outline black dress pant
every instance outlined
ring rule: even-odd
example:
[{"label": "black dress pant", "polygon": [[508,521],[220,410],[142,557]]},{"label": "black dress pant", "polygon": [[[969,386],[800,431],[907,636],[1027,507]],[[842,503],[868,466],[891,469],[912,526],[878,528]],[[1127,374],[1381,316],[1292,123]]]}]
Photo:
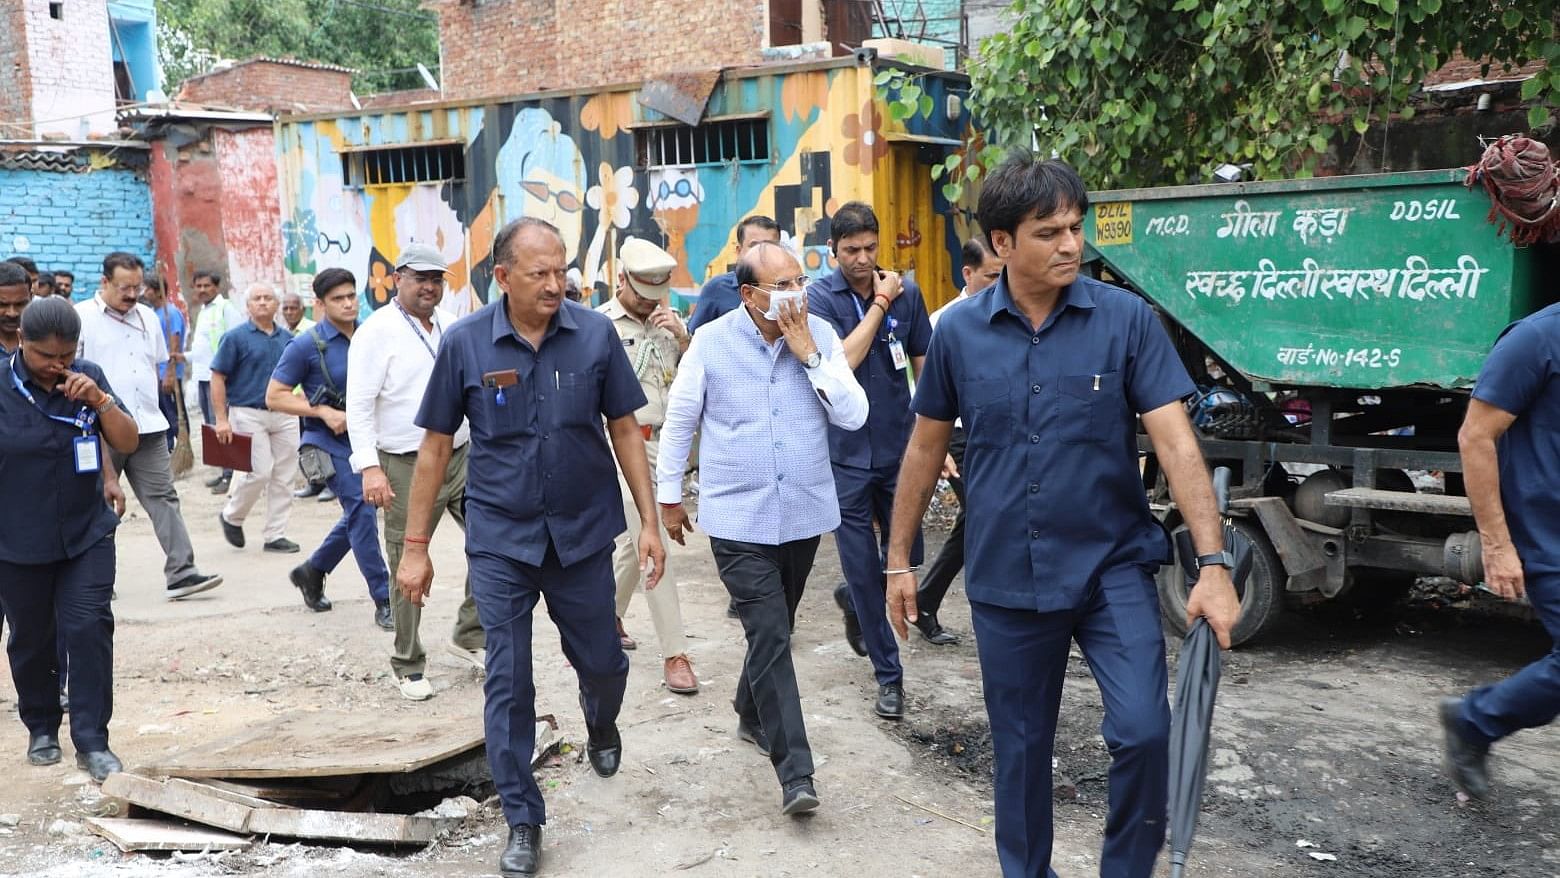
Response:
[{"label": "black dress pant", "polygon": [[112,533],[76,557],[57,562],[35,565],[0,562],[0,601],[11,630],[7,651],[18,700],[20,717],[30,735],[57,734],[61,724],[59,647],[62,642],[70,663],[71,683],[69,689],[72,742],[78,752],[100,751],[108,748],[107,730],[112,711],[112,672],[114,621],[110,602],[115,576],[115,545]]},{"label": "black dress pant", "polygon": [[771,760],[781,784],[814,774],[790,647],[790,631],[820,540],[819,536],[772,546],[711,537],[711,545],[721,578],[733,599],[747,639],[747,651],[733,706],[743,721],[762,728],[769,742]]},{"label": "black dress pant", "polygon": [[954,427],[948,451],[962,475],[948,479],[960,504],[953,526],[939,552],[929,567],[917,590],[917,608],[920,613],[936,615],[954,578],[958,575],[964,564],[964,534],[966,518],[966,499],[962,474],[966,444],[966,437],[962,428]]}]

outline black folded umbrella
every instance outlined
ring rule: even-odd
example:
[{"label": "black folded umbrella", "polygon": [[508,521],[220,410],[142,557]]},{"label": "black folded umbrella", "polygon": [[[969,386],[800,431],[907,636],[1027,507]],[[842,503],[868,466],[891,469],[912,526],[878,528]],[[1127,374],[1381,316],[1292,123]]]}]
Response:
[{"label": "black folded umbrella", "polygon": [[[1171,878],[1182,877],[1195,830],[1206,773],[1212,719],[1221,670],[1221,656],[1216,637],[1205,619],[1196,620],[1184,641],[1179,656],[1175,701],[1173,706],[1170,735],[1169,822]],[[1234,556],[1232,578],[1239,591],[1252,570],[1253,547],[1245,535],[1234,529],[1227,517],[1224,523],[1224,548]],[[1189,586],[1197,581],[1196,553],[1189,531],[1182,527],[1175,535],[1177,553]],[[1227,513],[1230,470],[1220,467],[1213,476],[1220,515]]]}]

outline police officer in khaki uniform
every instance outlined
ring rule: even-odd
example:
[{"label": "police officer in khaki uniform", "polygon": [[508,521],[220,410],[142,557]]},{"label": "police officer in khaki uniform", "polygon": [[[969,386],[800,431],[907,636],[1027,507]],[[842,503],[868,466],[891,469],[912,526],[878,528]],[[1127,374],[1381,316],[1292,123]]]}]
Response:
[{"label": "police officer in khaki uniform", "polygon": [[[649,241],[629,236],[621,246],[617,296],[597,309],[611,319],[648,402],[634,414],[643,431],[652,471],[658,459],[659,434],[665,415],[666,402],[679,360],[690,343],[690,335],[678,314],[666,304],[671,274],[678,264],[669,253]],[[675,580],[663,574],[657,587],[645,593],[664,659],[664,679],[669,690],[683,695],[698,692],[698,681],[688,657]],[[637,559],[639,518],[628,514],[629,529],[617,539],[613,560],[616,589],[616,610],[619,635],[624,649],[636,649],[637,643],[625,633],[622,620],[633,594],[643,578]],[[625,510],[633,511],[633,501],[619,471],[619,479]]]}]

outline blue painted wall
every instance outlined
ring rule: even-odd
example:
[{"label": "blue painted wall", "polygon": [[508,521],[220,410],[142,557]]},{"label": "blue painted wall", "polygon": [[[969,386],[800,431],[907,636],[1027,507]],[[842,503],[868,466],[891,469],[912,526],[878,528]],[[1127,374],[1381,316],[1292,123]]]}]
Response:
[{"label": "blue painted wall", "polygon": [[146,100],[148,92],[162,87],[161,70],[156,51],[156,15],[152,0],[111,0],[108,5],[110,16],[112,57],[115,62],[126,62],[132,78],[137,102]]},{"label": "blue painted wall", "polygon": [[143,177],[126,168],[113,167],[79,173],[0,168],[0,254],[0,258],[24,254],[45,270],[71,270],[76,276],[74,291],[77,301],[91,297],[97,290],[103,257],[116,249],[134,253],[151,265],[154,246],[150,187]]}]

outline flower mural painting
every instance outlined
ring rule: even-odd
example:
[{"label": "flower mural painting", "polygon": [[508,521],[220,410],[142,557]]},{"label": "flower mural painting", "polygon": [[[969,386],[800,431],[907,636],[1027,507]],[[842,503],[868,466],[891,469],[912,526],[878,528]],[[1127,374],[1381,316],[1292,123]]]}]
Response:
[{"label": "flower mural painting", "polygon": [[781,89],[781,107],[784,117],[788,121],[807,120],[816,109],[827,105],[830,82],[827,72],[818,71],[798,74],[786,78]]},{"label": "flower mural painting", "polygon": [[396,293],[392,266],[375,248],[371,258],[372,264],[367,282],[368,303],[373,308],[377,308],[388,303]]},{"label": "flower mural painting", "polygon": [[612,279],[601,272],[602,259],[607,245],[609,228],[626,229],[632,220],[633,211],[639,204],[639,193],[633,185],[634,173],[632,167],[622,167],[615,170],[607,163],[601,163],[598,172],[598,183],[590,188],[586,195],[586,204],[598,212],[598,222],[583,268],[586,285],[593,285],[599,280],[611,283]]},{"label": "flower mural painting", "polygon": [[880,160],[887,155],[889,145],[882,132],[883,118],[875,101],[869,100],[859,113],[848,115],[843,119],[841,133],[850,141],[844,146],[843,156],[846,163],[856,166],[865,174],[871,174]]},{"label": "flower mural painting", "polygon": [[416,242],[433,247],[448,264],[446,294],[441,305],[454,316],[463,316],[481,305],[470,283],[470,267],[467,260],[466,233],[455,211],[443,198],[438,187],[416,185],[394,209],[395,228],[401,245]]}]

